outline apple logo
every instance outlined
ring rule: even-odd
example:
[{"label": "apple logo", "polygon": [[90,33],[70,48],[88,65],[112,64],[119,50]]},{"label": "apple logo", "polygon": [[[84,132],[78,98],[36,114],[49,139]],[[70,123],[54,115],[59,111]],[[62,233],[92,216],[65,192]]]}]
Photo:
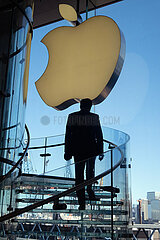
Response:
[{"label": "apple logo", "polygon": [[[42,39],[42,43],[47,47],[49,54],[48,64],[44,73],[35,84],[40,96],[46,104],[58,110],[63,110],[84,98],[90,98],[93,102],[93,104],[99,104],[108,96],[115,84],[121,71],[123,65],[125,53],[125,40],[123,34],[115,22],[111,18],[104,16],[95,16],[87,20],[76,26],[65,26],[57,28],[51,31]],[[63,3],[60,7],[60,12],[66,20],[76,21],[76,11],[70,6]],[[66,12],[62,10],[67,8]]]}]

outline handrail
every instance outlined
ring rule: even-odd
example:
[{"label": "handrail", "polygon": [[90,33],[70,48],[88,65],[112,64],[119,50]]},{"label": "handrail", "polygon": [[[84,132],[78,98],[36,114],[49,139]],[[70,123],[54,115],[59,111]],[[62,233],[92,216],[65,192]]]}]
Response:
[{"label": "handrail", "polygon": [[22,161],[28,150],[29,145],[30,141],[30,136],[29,131],[27,125],[25,125],[25,129],[27,133],[27,139],[28,137],[27,145],[21,157],[20,158],[10,170],[4,175],[0,177],[0,183],[6,179],[18,166]]},{"label": "handrail", "polygon": [[30,26],[30,30],[33,35],[33,22],[31,22],[24,10],[19,6],[20,5],[16,3],[15,0],[10,0],[11,3],[18,8],[23,15],[24,15]]},{"label": "handrail", "polygon": [[14,166],[16,163],[15,162],[10,160],[11,159],[5,159],[7,158],[0,157],[0,162],[6,163],[6,164]]},{"label": "handrail", "polygon": [[29,150],[33,149],[31,150],[35,149],[48,148],[55,147],[62,146],[66,143],[62,143],[58,144],[54,144],[46,146],[45,145],[41,146],[33,147],[29,147],[28,150]]},{"label": "handrail", "polygon": [[[65,143],[61,143],[59,144],[54,144],[46,146],[31,147],[27,147],[29,148],[26,150],[30,150],[33,149],[31,150],[35,149],[48,148],[61,146],[65,145]],[[103,141],[109,144],[111,144],[116,147],[116,145],[107,140],[103,139]],[[53,169],[55,170],[53,171],[58,170],[64,167],[60,167],[56,169]],[[14,165],[15,167],[16,163],[12,163],[14,164],[10,163],[10,165]],[[0,178],[0,184],[2,179],[2,181],[5,179]],[[50,172],[54,170],[52,170],[48,171]],[[85,161],[87,160],[83,160],[81,161]],[[26,149],[25,147],[24,149]]]},{"label": "handrail", "polygon": [[0,222],[2,222],[10,219],[24,213],[34,209],[36,208],[44,205],[59,199],[60,198],[68,195],[75,191],[79,190],[89,185],[94,183],[101,178],[111,173],[112,172],[123,162],[124,156],[122,151],[117,145],[106,140],[104,141],[108,142],[114,146],[115,149],[116,147],[119,151],[121,155],[121,157],[117,164],[116,164],[111,168],[105,171],[97,176],[82,183],[71,188],[56,195],[40,201],[25,207],[20,209],[18,209],[10,213],[0,217]]},{"label": "handrail", "polygon": [[[28,150],[29,150],[33,149],[31,150],[36,149],[48,148],[62,146],[66,144],[64,143],[61,143],[57,144],[53,144],[45,146],[45,145],[33,147],[29,147]],[[113,146],[117,146],[115,145],[109,141],[104,139],[103,140],[103,141],[109,143],[107,144],[112,144]]]},{"label": "handrail", "polygon": [[[46,148],[50,148],[54,147],[63,146],[64,144],[65,143],[61,143],[57,144],[45,145],[44,144],[40,146],[33,146],[28,148],[28,150],[40,149],[43,148],[41,149]],[[60,134],[60,135],[51,136],[47,137],[49,139],[50,138],[64,136],[64,134]],[[112,144],[113,146],[115,145],[111,142],[107,140],[103,140],[105,139],[102,140],[108,143],[108,144]],[[32,138],[32,140],[41,139],[43,138]],[[124,133],[122,132],[118,130],[119,132]]]},{"label": "handrail", "polygon": [[10,150],[17,149],[21,147],[22,143],[20,143],[19,146],[13,147],[1,148],[0,149],[1,150]]},{"label": "handrail", "polygon": [[20,122],[19,123],[8,127],[3,128],[2,131],[4,131],[9,130],[18,126],[19,125],[21,125]]},{"label": "handrail", "polygon": [[[65,168],[64,167],[63,165],[62,167],[60,167],[50,170],[44,173],[46,174],[47,172],[47,174],[52,172],[55,171]],[[103,142],[105,142],[109,144],[115,146],[113,147],[117,147],[117,145],[116,145],[111,142],[107,140],[103,139]],[[60,143],[62,144],[50,145],[47,146],[50,147],[52,146],[52,147],[65,145],[65,143]],[[85,159],[83,160],[81,160],[81,162],[85,162],[87,160]],[[70,166],[75,164],[76,163],[71,163]],[[43,173],[41,174],[39,175],[41,176],[45,174]],[[36,147],[39,148],[41,147]],[[28,148],[31,149],[33,148]],[[43,146],[42,148],[44,148]],[[33,149],[35,149],[34,147]]]}]

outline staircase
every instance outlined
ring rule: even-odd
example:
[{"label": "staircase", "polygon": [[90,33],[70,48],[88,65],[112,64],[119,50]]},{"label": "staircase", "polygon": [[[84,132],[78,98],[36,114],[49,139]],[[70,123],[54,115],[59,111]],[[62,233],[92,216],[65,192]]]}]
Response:
[{"label": "staircase", "polygon": [[[95,195],[101,199],[98,201],[90,201],[86,192],[86,210],[78,210],[78,203],[75,190],[75,186],[74,173],[70,170],[75,167],[73,163],[68,164],[59,169],[51,171],[52,175],[46,173],[42,174],[21,173],[13,179],[7,178],[1,185],[3,192],[12,191],[12,197],[8,203],[7,214],[14,213],[15,217],[11,216],[7,221],[3,221],[3,218],[0,218],[1,223],[0,228],[0,237],[14,236],[15,238],[52,240],[50,239],[130,239],[130,233],[128,229],[128,225],[130,221],[130,204],[129,181],[128,177],[129,171],[129,166],[126,148],[126,134],[118,132],[119,136],[119,140],[122,144],[117,148],[113,143],[111,149],[104,153],[104,159],[100,162],[97,156],[96,162],[95,177],[92,181]],[[67,203],[67,209],[61,210],[54,210],[53,206],[58,198],[60,203]],[[50,149],[48,145],[40,148],[45,150],[43,156],[45,164],[46,159],[46,155]],[[31,156],[31,150],[35,151],[33,146],[28,150]],[[66,176],[69,171],[71,176]],[[27,212],[22,210],[27,208]],[[19,209],[22,212],[20,215]],[[108,140],[106,144],[110,143]],[[88,185],[86,181],[85,185]]]}]

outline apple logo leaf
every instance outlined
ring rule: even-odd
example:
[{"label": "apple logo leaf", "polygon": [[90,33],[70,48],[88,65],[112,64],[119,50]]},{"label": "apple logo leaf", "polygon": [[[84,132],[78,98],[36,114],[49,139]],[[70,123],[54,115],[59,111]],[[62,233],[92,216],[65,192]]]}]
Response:
[{"label": "apple logo leaf", "polygon": [[[59,110],[63,110],[84,98],[90,98],[93,102],[93,104],[99,104],[106,98],[113,88],[119,76],[123,65],[125,53],[125,40],[123,34],[120,30],[115,21],[108,17],[104,16],[97,16],[90,18],[79,25],[75,27],[65,26],[57,28],[51,31],[42,39],[42,43],[47,47],[49,55],[48,64],[44,73],[35,84],[40,96],[47,105]],[[74,20],[68,16],[73,15],[76,20],[76,15],[69,9],[64,11],[64,6],[60,6],[61,12],[65,19]]]},{"label": "apple logo leaf", "polygon": [[59,4],[59,11],[62,17],[67,20],[72,22],[73,21],[77,21],[78,17],[77,13],[74,8],[70,5],[66,4]]}]

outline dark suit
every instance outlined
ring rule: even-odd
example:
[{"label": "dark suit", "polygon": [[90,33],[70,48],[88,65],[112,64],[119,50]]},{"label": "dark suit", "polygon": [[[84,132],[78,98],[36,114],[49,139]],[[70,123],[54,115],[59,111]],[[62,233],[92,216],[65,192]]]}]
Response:
[{"label": "dark suit", "polygon": [[[80,110],[80,111],[73,113],[69,115],[66,128],[65,143],[65,155],[69,160],[73,155],[75,162],[75,166],[76,186],[84,181],[84,169],[86,163],[86,179],[88,180],[94,177],[94,173],[95,157],[103,152],[103,137],[99,119],[98,115],[85,110]],[[77,191],[77,195],[80,206],[85,204],[85,189]],[[95,195],[91,185],[86,188],[90,198]],[[88,158],[90,160],[81,161]]]}]

